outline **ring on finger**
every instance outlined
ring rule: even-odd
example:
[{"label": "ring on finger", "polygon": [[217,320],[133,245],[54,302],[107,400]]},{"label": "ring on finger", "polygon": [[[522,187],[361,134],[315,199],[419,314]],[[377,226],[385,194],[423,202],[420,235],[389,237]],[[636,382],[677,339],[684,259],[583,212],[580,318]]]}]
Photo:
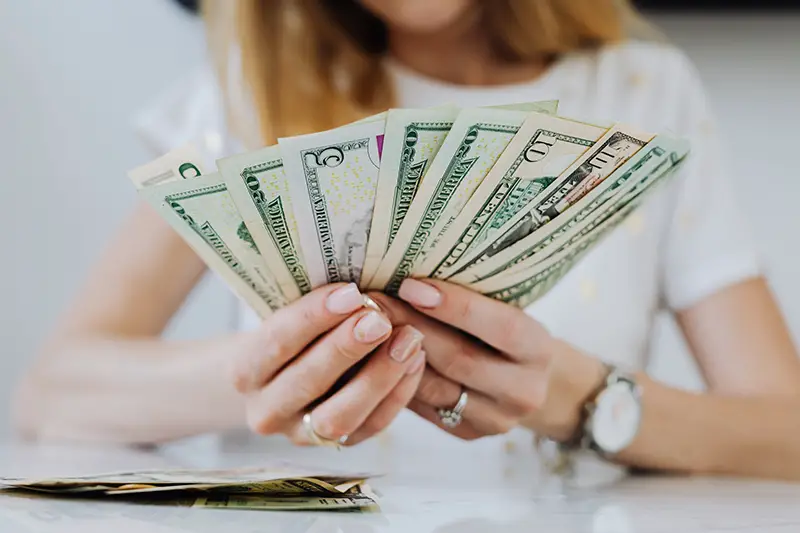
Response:
[{"label": "ring on finger", "polygon": [[453,429],[461,423],[463,419],[463,412],[466,407],[468,400],[468,394],[466,390],[462,388],[462,390],[456,405],[451,409],[441,408],[437,411],[442,424],[450,429]]},{"label": "ring on finger", "polygon": [[363,306],[374,310],[380,312],[384,312],[374,299],[365,294],[363,296]]},{"label": "ring on finger", "polygon": [[304,428],[311,443],[317,446],[326,446],[339,448],[346,443],[348,437],[346,434],[337,440],[325,438],[321,436],[314,430],[311,414],[312,413],[308,412],[304,414],[302,421]]}]

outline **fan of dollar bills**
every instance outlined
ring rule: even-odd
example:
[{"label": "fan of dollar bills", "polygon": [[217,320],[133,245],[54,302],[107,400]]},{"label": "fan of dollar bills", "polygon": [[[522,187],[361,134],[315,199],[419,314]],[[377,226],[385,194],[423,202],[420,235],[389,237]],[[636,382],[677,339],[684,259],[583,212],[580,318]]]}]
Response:
[{"label": "fan of dollar bills", "polygon": [[507,106],[466,108],[452,106],[391,110],[332,130],[280,139],[276,145],[218,160],[216,171],[207,173],[196,150],[186,145],[128,173],[140,193],[231,288],[263,318],[320,285],[342,281],[356,282],[361,288],[396,293],[402,280],[410,276],[444,279],[520,307],[532,303],[557,283],[599,240],[623,220],[662,181],[680,167],[689,151],[687,142],[669,135],[646,133],[622,124],[596,125],[557,115],[557,100]]}]

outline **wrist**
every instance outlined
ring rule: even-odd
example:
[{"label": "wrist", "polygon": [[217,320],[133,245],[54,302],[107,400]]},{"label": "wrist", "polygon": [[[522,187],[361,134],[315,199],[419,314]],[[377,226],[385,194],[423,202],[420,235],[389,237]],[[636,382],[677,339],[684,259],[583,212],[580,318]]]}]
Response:
[{"label": "wrist", "polygon": [[556,352],[550,372],[550,382],[548,395],[544,405],[531,424],[525,423],[540,435],[559,442],[567,441],[575,435],[582,422],[584,406],[587,401],[604,381],[607,367],[599,360],[589,356],[564,341],[556,340],[554,348]]}]

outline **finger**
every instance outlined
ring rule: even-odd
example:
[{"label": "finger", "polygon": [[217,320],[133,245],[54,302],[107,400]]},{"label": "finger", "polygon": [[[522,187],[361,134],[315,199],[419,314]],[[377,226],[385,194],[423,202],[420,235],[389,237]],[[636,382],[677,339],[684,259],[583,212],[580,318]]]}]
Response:
[{"label": "finger", "polygon": [[411,324],[425,335],[423,346],[427,354],[427,363],[441,375],[472,390],[478,391],[502,404],[514,408],[516,413],[540,401],[546,390],[547,366],[535,364],[521,365],[502,356],[495,350],[482,343],[478,342],[457,330],[422,314],[404,303],[382,294],[370,294],[394,324]]},{"label": "finger", "polygon": [[[518,424],[517,418],[497,402],[476,391],[467,390],[467,403],[462,413],[463,418],[469,421],[471,426],[483,434],[505,434]],[[464,389],[456,383],[442,376],[433,370],[427,368],[422,377],[414,398],[436,409],[443,408],[452,409],[458,401]]]},{"label": "finger", "polygon": [[316,443],[308,432],[303,422],[303,414],[298,413],[293,417],[286,424],[287,429],[284,433],[295,446],[305,446],[316,445]]},{"label": "finger", "polygon": [[[385,429],[403,408],[405,408],[413,396],[425,365],[424,351],[419,350],[410,358],[406,373],[392,391],[382,400],[356,431],[349,435],[339,444],[351,446],[359,443]],[[288,435],[292,442],[299,445],[308,445],[316,443],[303,423],[303,416],[298,414],[291,423]],[[311,415],[311,425],[317,435],[324,438],[324,429],[320,430],[318,421],[321,415],[316,409]]]},{"label": "finger", "polygon": [[247,397],[248,423],[255,432],[267,434],[280,431],[286,421],[290,419],[328,391],[345,371],[360,361],[391,335],[392,327],[386,316],[369,308],[356,313],[311,345],[301,356],[294,359],[274,377],[270,383],[261,389],[250,393]]},{"label": "finger", "polygon": [[[316,421],[312,418],[310,421],[311,428],[309,429],[304,421],[305,413],[299,413],[292,417],[290,421],[285,424],[288,429],[283,432],[295,446],[320,446],[319,438],[323,437],[318,433],[316,435],[311,434],[310,429],[316,433]],[[330,445],[341,446],[343,443],[331,441]]]},{"label": "finger", "polygon": [[277,371],[321,335],[346,319],[350,314],[363,307],[364,297],[353,283],[330,285],[318,288],[276,312],[248,337],[248,344],[237,359],[233,363],[234,382],[237,390],[242,393],[258,389],[268,382]]},{"label": "finger", "polygon": [[408,278],[400,286],[398,296],[423,313],[466,332],[516,359],[529,360],[549,353],[550,336],[541,324],[521,310],[497,300],[482,295],[462,286],[437,280],[420,280]]},{"label": "finger", "polygon": [[411,370],[417,370],[416,366],[419,362],[418,355],[421,349],[422,334],[410,326],[400,327],[391,342],[386,342],[371,356],[366,364],[350,382],[328,399],[314,409],[313,416],[317,432],[325,438],[336,439],[349,435],[357,430],[384,398],[388,396],[406,374]]},{"label": "finger", "polygon": [[385,430],[390,424],[412,399],[417,388],[425,367],[425,350],[420,350],[414,356],[414,360],[410,362],[406,374],[395,387],[375,408],[357,429],[349,435],[345,444],[349,446],[355,445]]},{"label": "finger", "polygon": [[424,419],[445,431],[465,440],[474,440],[486,435],[471,425],[471,422],[464,420],[456,428],[449,428],[442,423],[437,411],[438,409],[413,398],[409,403],[408,408]]}]

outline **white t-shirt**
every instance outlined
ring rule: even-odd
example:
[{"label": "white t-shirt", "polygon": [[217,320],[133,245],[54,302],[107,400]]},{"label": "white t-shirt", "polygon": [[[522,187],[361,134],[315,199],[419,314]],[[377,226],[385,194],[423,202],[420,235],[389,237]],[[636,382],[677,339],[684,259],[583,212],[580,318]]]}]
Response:
[{"label": "white t-shirt", "polygon": [[[620,122],[654,133],[669,131],[691,139],[692,155],[681,175],[651,198],[582,260],[550,293],[526,310],[548,327],[551,332],[595,356],[635,371],[646,367],[650,351],[650,336],[657,311],[685,309],[728,285],[761,273],[749,230],[731,196],[727,162],[719,149],[714,120],[695,68],[681,52],[663,44],[630,42],[596,51],[567,55],[536,81],[493,87],[463,87],[427,78],[390,61],[389,66],[402,107],[423,107],[452,103],[462,107],[558,99],[560,115],[601,123]],[[240,149],[226,132],[219,95],[210,73],[204,70],[191,82],[173,91],[139,120],[138,126],[149,142],[163,152],[191,139],[207,151],[210,161]],[[450,446],[467,446],[407,412],[400,416],[380,441]],[[469,446],[505,446],[507,437],[484,439]],[[241,327],[251,327],[256,323],[255,315],[242,308]]]}]

